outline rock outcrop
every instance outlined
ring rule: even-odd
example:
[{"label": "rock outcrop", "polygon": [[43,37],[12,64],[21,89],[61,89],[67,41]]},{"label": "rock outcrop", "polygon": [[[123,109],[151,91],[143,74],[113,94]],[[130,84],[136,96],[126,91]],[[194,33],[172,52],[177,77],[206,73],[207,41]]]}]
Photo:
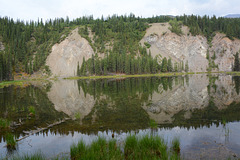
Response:
[{"label": "rock outcrop", "polygon": [[86,60],[91,57],[94,52],[93,50],[86,39],[82,38],[78,33],[78,28],[75,28],[66,39],[59,44],[55,44],[52,48],[52,52],[50,54],[47,58],[46,63],[49,67],[54,77],[55,76],[59,76],[63,77],[76,76],[77,72],[77,68],[78,62],[80,66],[81,66],[83,58],[84,56]]},{"label": "rock outcrop", "polygon": [[188,119],[192,117],[192,112],[197,109],[203,109],[209,106],[210,97],[212,98],[211,100],[219,110],[225,109],[231,104],[235,102],[238,103],[240,102],[240,97],[235,90],[235,86],[231,76],[222,75],[224,76],[219,76],[215,82],[216,88],[208,84],[209,78],[205,75],[192,75],[189,79],[188,84],[182,85],[177,85],[175,84],[172,90],[169,90],[160,94],[159,93],[155,93],[152,95],[151,104],[150,106],[142,106],[147,112],[149,116],[153,119],[159,124],[170,124],[174,121],[174,116],[182,111],[186,112],[185,113],[183,118]]},{"label": "rock outcrop", "polygon": [[216,65],[217,63],[219,71],[232,71],[232,69],[234,62],[234,54],[235,56],[236,52],[239,52],[240,48],[240,40],[238,39],[231,40],[224,35],[226,34],[218,33],[217,33],[213,39],[212,42],[212,46],[210,50],[211,54],[211,56],[213,56],[215,51],[216,58],[215,63]]},{"label": "rock outcrop", "polygon": [[0,51],[4,50],[5,48],[2,42],[0,40]]},{"label": "rock outcrop", "polygon": [[183,61],[184,62],[188,61],[189,66],[189,70],[195,72],[206,72],[208,67],[209,67],[209,63],[206,57],[207,55],[207,51],[209,48],[210,57],[212,57],[215,51],[216,58],[214,61],[217,66],[215,70],[218,71],[232,71],[232,68],[234,60],[234,54],[239,51],[240,47],[240,40],[236,39],[232,41],[223,34],[217,33],[212,41],[212,46],[208,46],[207,39],[203,36],[192,36],[189,32],[188,27],[184,26],[182,28],[183,34],[180,36],[173,33],[168,29],[171,26],[167,23],[153,23],[147,30],[145,35],[141,42],[143,46],[145,41],[151,44],[150,50],[153,57],[160,54],[163,57],[171,58],[175,62],[179,62]]},{"label": "rock outcrop", "polygon": [[59,112],[63,112],[72,118],[72,119],[79,118],[82,120],[85,116],[89,114],[94,106],[95,102],[94,97],[89,95],[90,94],[85,95],[82,89],[78,87],[77,81],[69,80],[61,80],[63,81],[58,81],[54,82],[49,92],[48,93],[48,97],[50,101],[54,104],[55,109]]},{"label": "rock outcrop", "polygon": [[187,27],[185,25],[182,29],[183,33],[184,34],[180,36],[173,33],[168,29],[171,26],[167,23],[153,23],[151,27],[147,29],[146,35],[144,37],[141,41],[141,43],[147,42],[152,45],[151,46],[150,48],[152,56],[155,56],[159,54],[163,57],[171,58],[174,62],[178,62],[184,61],[184,62],[188,61],[190,70],[199,72],[200,71],[206,71],[206,70],[208,66],[208,60],[206,59],[206,55],[208,47],[207,40],[205,37],[201,36],[192,36],[190,35]]}]

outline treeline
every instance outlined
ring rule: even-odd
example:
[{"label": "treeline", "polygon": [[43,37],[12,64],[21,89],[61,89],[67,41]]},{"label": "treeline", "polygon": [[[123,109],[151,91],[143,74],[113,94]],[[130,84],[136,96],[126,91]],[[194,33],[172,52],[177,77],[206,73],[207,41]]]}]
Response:
[{"label": "treeline", "polygon": [[[30,21],[26,22],[18,20],[14,21],[13,19],[6,17],[0,17],[0,41],[2,41],[6,49],[0,53],[0,81],[13,79],[13,73],[25,72],[31,74],[45,65],[46,58],[51,50],[51,48],[54,44],[63,40],[74,27],[80,26],[80,32],[90,43],[96,54],[97,53],[107,53],[113,52],[114,54],[125,55],[131,54],[131,57],[135,57],[140,52],[139,47],[139,42],[144,35],[149,22],[150,23],[168,22],[176,18],[177,21],[182,21],[183,24],[189,26],[192,35],[202,34],[207,37],[210,43],[216,31],[224,32],[230,38],[237,37],[235,38],[240,38],[240,19],[231,19],[219,17],[220,18],[205,16],[201,17],[192,15],[187,17],[187,15],[174,17],[172,16],[155,16],[148,18],[137,17],[133,14],[121,16],[115,15],[106,18],[102,17],[94,20],[93,16],[86,16],[70,21],[68,17],[66,18],[51,19],[44,22],[41,19],[37,21]],[[180,24],[172,21],[172,29],[178,31]],[[93,37],[89,39],[89,27],[92,31]]]},{"label": "treeline", "polygon": [[151,52],[147,53],[147,49],[144,47],[139,47],[140,52],[140,56],[136,56],[129,54],[124,53],[124,54],[112,52],[108,53],[104,58],[100,58],[99,59],[98,54],[92,55],[92,58],[91,58],[86,61],[83,57],[83,61],[81,66],[77,65],[77,76],[95,75],[99,75],[116,74],[140,74],[151,73],[153,74],[161,72],[175,72],[184,71],[188,72],[189,68],[188,66],[188,62],[184,63],[185,62],[178,63],[174,63],[173,65],[171,58],[167,59],[165,56],[163,59],[159,56],[158,56],[154,58],[151,56]]},{"label": "treeline", "polygon": [[101,79],[87,81],[85,80],[78,80],[78,86],[79,92],[81,92],[84,94],[85,98],[88,94],[94,97],[94,99],[101,99],[101,96],[104,95],[111,98],[112,100],[116,98],[116,95],[120,96],[127,97],[126,94],[130,95],[135,96],[139,93],[141,93],[143,102],[146,102],[151,97],[154,92],[160,93],[164,91],[172,90],[173,87],[177,85],[183,85],[184,87],[185,81],[188,86],[189,77],[187,76],[184,77],[178,76],[174,77],[156,77],[134,78],[130,78],[117,80]]},{"label": "treeline", "polygon": [[240,18],[226,18],[213,16],[213,17],[206,16],[206,15],[201,17],[201,16],[190,15],[190,16],[185,15],[183,16],[177,16],[176,19],[183,22],[183,24],[188,26],[192,35],[197,35],[201,34],[207,37],[208,41],[211,42],[213,36],[215,36],[215,33],[216,31],[224,33],[231,39],[233,39],[233,37],[238,38],[240,38]]},{"label": "treeline", "polygon": [[[84,27],[81,27],[79,32],[83,37],[87,39],[95,52],[96,53],[105,53],[109,51],[110,50],[112,50],[112,52],[117,52],[122,54],[124,53],[128,53],[135,54],[138,52],[139,42],[143,37],[145,33],[146,28],[148,27],[147,23],[145,23],[144,19],[139,18],[132,14],[128,15],[130,16],[119,16],[115,15],[106,18],[102,17],[93,21],[88,21],[90,22],[89,24],[85,24]],[[89,36],[88,28],[90,28],[94,36],[90,39]]]},{"label": "treeline", "polygon": [[69,26],[69,22],[68,17],[65,21],[63,18],[58,19],[50,20],[43,22],[42,19],[35,22],[34,21],[26,22],[18,20],[16,21],[7,17],[0,18],[0,39],[3,43],[6,49],[0,53],[0,81],[13,79],[13,72],[21,72],[32,73],[40,69],[40,67],[44,65],[49,52],[50,52],[52,45],[59,42],[60,38],[63,34],[63,31],[67,29],[64,28]]},{"label": "treeline", "polygon": [[240,71],[240,65],[239,52],[238,52],[234,55],[235,59],[234,62],[233,71]]}]

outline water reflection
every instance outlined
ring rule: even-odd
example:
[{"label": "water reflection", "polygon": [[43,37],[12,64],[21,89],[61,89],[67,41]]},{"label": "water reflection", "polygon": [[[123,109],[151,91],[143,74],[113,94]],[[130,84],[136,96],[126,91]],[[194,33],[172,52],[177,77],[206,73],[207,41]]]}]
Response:
[{"label": "water reflection", "polygon": [[[96,135],[100,132],[113,132],[119,134],[126,133],[130,131],[139,131],[148,129],[150,120],[156,121],[159,128],[171,132],[176,132],[176,127],[189,133],[194,129],[211,128],[207,131],[212,132],[214,126],[219,127],[219,125],[231,122],[235,122],[240,120],[240,97],[239,93],[240,77],[236,77],[221,75],[204,75],[194,75],[174,77],[159,77],[137,78],[115,79],[79,80],[62,80],[44,84],[31,84],[21,87],[11,86],[0,89],[0,117],[11,121],[11,127],[9,128],[0,130],[0,147],[5,146],[5,137],[8,132],[14,132],[17,139],[29,134],[34,131],[34,136],[53,137],[56,135],[64,135],[64,137],[70,137],[77,133],[87,135]],[[30,113],[30,107],[34,108],[35,112],[33,117]],[[27,138],[24,143],[30,139]],[[202,137],[198,138],[202,140]]]}]

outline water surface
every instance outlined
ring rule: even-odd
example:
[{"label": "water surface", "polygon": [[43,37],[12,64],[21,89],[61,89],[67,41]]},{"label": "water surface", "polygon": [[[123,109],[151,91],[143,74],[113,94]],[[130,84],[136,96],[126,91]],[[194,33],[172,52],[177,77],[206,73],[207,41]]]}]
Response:
[{"label": "water surface", "polygon": [[[139,136],[149,134],[160,135],[169,143],[175,137],[180,138],[181,148],[181,156],[185,159],[225,159],[229,157],[234,158],[240,157],[240,140],[238,136],[240,133],[240,98],[239,91],[240,77],[234,77],[226,75],[194,75],[174,77],[159,77],[112,79],[84,80],[65,80],[49,82],[34,82],[26,84],[23,87],[11,86],[0,89],[0,117],[11,121],[11,129],[0,131],[0,157],[10,157],[17,154],[31,154],[37,152],[41,152],[49,158],[59,155],[64,156],[69,156],[70,148],[71,144],[82,139],[88,143],[100,136],[111,138],[113,132],[119,145],[123,144],[126,135],[135,133]],[[6,146],[5,140],[7,132],[12,132],[17,139],[23,139],[19,141],[16,150],[9,150]],[[158,129],[151,129],[150,121],[154,120],[158,125]],[[30,114],[33,107],[36,115]]]}]

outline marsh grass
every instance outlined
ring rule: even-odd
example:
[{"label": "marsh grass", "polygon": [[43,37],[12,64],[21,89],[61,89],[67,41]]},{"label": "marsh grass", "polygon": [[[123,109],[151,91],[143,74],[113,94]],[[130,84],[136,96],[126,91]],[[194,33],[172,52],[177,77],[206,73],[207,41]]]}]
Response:
[{"label": "marsh grass", "polygon": [[19,157],[16,156],[11,159],[12,160],[45,160],[46,159],[45,155],[44,157],[42,153],[36,153],[32,155],[26,155]]},{"label": "marsh grass", "polygon": [[30,114],[35,115],[36,113],[35,108],[32,106],[30,106],[29,109]]},{"label": "marsh grass", "polygon": [[122,159],[122,154],[120,148],[118,148],[116,144],[116,140],[113,139],[108,141],[104,138],[100,137],[98,137],[98,139],[94,141],[93,141],[91,145],[86,145],[82,140],[77,143],[79,144],[75,145],[75,144],[71,146],[70,151],[71,159],[75,160],[80,159],[101,159],[105,160],[110,159]]},{"label": "marsh grass", "polygon": [[16,140],[13,134],[9,133],[6,135],[6,139],[7,147],[10,148],[15,149],[16,148],[16,144],[17,144]]},{"label": "marsh grass", "polygon": [[87,145],[82,141],[84,140],[79,141],[78,144],[73,144],[71,147],[70,151],[71,159],[74,160],[97,159],[102,159],[106,160],[115,159],[124,159],[128,160],[137,159],[143,160],[144,159],[165,159],[163,160],[172,159],[180,159],[180,156],[174,152],[169,152],[168,149],[167,145],[162,138],[158,136],[147,135],[140,137],[135,136],[137,135],[128,135],[123,146],[118,146],[117,147],[116,140],[112,139],[108,141],[104,138],[100,137],[89,145]]},{"label": "marsh grass", "polygon": [[168,72],[170,73],[165,73],[151,74],[147,74],[131,75],[115,75],[99,76],[90,76],[74,77],[70,77],[64,79],[98,79],[113,78],[124,78],[139,77],[165,77],[174,76],[187,75],[188,73],[172,72]]},{"label": "marsh grass", "polygon": [[23,81],[5,81],[0,83],[0,88],[3,88],[11,85],[22,86],[23,86]]},{"label": "marsh grass", "polygon": [[174,153],[175,154],[179,155],[180,153],[180,142],[179,138],[174,138],[172,142],[172,147],[171,148]]},{"label": "marsh grass", "polygon": [[167,145],[166,144],[161,137],[157,136],[150,136],[146,135],[142,137],[138,138],[134,135],[130,135],[132,136],[128,136],[125,143],[124,152],[125,159],[168,159]]},{"label": "marsh grass", "polygon": [[151,128],[157,128],[158,126],[158,125],[155,120],[151,119],[150,120],[149,124]]},{"label": "marsh grass", "polygon": [[8,120],[0,118],[0,128],[2,129],[6,129],[10,127],[10,122]]},{"label": "marsh grass", "polygon": [[75,113],[74,117],[75,115],[75,119],[80,119],[81,118],[81,114],[79,113]]}]

